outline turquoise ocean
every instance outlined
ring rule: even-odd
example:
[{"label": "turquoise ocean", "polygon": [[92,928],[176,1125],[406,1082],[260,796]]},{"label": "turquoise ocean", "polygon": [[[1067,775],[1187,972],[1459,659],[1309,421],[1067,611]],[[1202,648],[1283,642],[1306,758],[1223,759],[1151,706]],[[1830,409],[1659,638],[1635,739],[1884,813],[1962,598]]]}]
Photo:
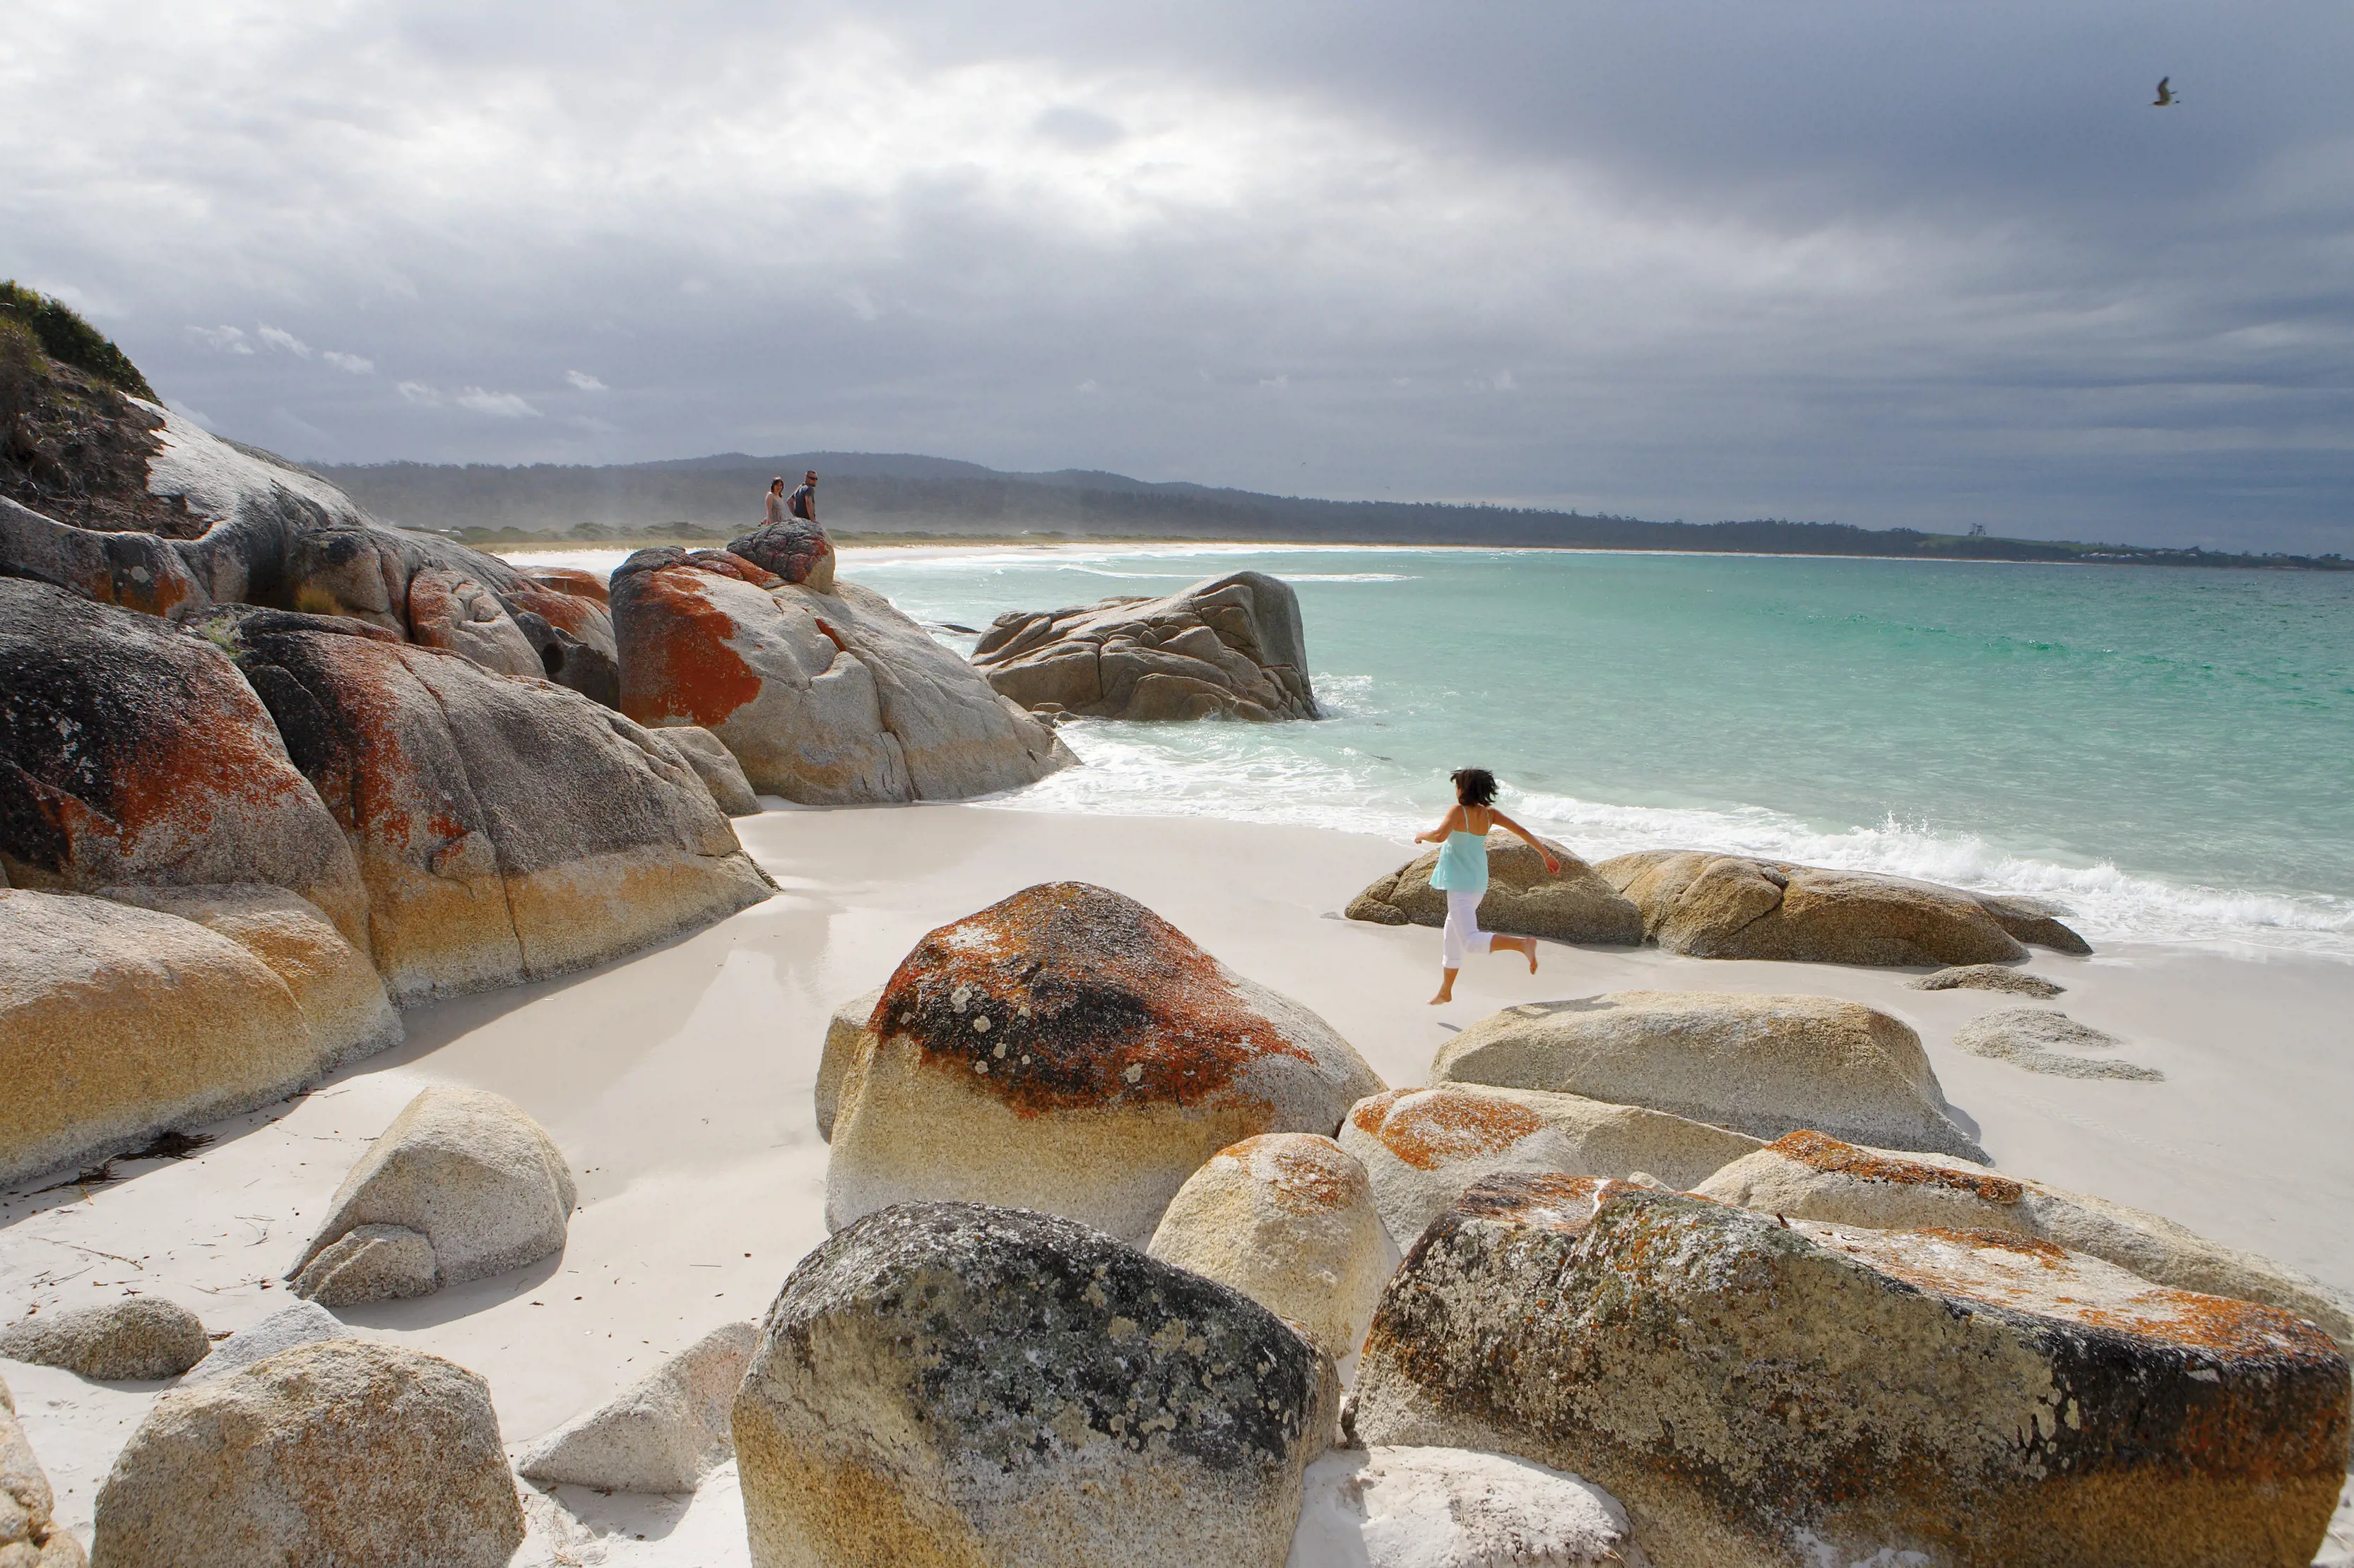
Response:
[{"label": "turquoise ocean", "polygon": [[2244,943],[2354,957],[2354,575],[1470,548],[1069,547],[846,553],[843,569],[924,620],[984,628],[997,613],[1164,592],[1245,567],[1285,578],[1299,595],[1321,723],[1070,724],[1063,734],[1087,764],[993,803],[1021,809],[1210,816],[1368,831],[1402,838],[1435,821],[1449,801],[1448,770],[1478,763],[1505,780],[1505,809],[1594,859],[1641,846],[1712,847],[2055,898],[2095,938]]}]

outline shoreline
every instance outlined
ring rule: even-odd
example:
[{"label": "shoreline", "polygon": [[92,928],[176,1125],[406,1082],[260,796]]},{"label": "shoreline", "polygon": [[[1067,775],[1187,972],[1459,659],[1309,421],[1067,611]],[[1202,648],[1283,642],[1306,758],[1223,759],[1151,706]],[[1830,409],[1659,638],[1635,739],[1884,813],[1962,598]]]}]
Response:
[{"label": "shoreline", "polygon": [[[766,811],[737,821],[744,844],[779,881],[778,895],[691,936],[578,974],[412,1010],[407,1044],[346,1068],[305,1096],[214,1127],[220,1141],[186,1160],[136,1163],[111,1187],[6,1196],[0,1207],[0,1319],[137,1289],[181,1300],[216,1330],[243,1328],[292,1299],[278,1282],[350,1164],[415,1091],[431,1081],[473,1085],[513,1097],[556,1137],[578,1177],[581,1200],[561,1257],[419,1298],[345,1311],[355,1329],[444,1355],[488,1378],[510,1449],[609,1396],[715,1326],[761,1313],[800,1256],[822,1240],[826,1147],[816,1132],[811,1095],[830,1010],[883,980],[921,934],[1033,883],[1072,877],[1137,896],[1235,970],[1286,992],[1327,1019],[1392,1086],[1418,1085],[1450,1032],[1515,1002],[1639,988],[1819,993],[1870,1002],[1917,1028],[1947,1095],[2005,1170],[2146,1208],[2354,1291],[2354,1060],[2342,1052],[2342,1019],[2354,1013],[2354,963],[2131,943],[2073,959],[2035,948],[2029,968],[2070,988],[2050,1005],[2124,1038],[2119,1054],[2165,1072],[2158,1084],[2052,1078],[1954,1049],[1954,1029],[2019,997],[1907,990],[1915,971],[1689,959],[1654,949],[1542,946],[1537,976],[1501,957],[1467,967],[1454,1005],[1430,1009],[1438,933],[1345,921],[1337,911],[1409,852],[1375,835],[1201,818],[1116,818],[937,804]],[[87,1540],[94,1488],[160,1385],[103,1385],[9,1361],[26,1428],[60,1492],[60,1517]],[[742,1562],[741,1522],[726,1519],[732,1473],[684,1504],[565,1495],[570,1505],[653,1542],[613,1561],[638,1563]]]}]

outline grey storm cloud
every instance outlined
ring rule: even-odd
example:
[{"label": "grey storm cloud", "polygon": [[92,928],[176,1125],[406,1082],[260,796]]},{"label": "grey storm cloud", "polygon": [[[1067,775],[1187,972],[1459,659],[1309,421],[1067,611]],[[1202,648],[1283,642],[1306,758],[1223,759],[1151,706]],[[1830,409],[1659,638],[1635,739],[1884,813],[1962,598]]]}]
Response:
[{"label": "grey storm cloud", "polygon": [[[731,450],[914,450],[1014,468],[1088,467],[1299,493],[1519,501],[1697,520],[1764,515],[2311,550],[2354,547],[2354,111],[2335,78],[2354,49],[2354,13],[2340,5],[1794,4],[1211,0],[1163,6],[747,4],[312,6],[16,0],[0,52],[0,270],[83,306],[175,399],[231,435],[322,461],[622,461]],[[2147,106],[2161,74],[2186,102]]]}]

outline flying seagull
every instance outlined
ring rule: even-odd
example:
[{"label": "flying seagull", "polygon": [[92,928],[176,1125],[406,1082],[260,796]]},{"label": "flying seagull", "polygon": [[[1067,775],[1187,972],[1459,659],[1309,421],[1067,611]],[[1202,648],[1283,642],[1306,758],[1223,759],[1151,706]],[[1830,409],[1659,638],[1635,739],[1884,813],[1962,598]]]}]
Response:
[{"label": "flying seagull", "polygon": [[2157,96],[2151,106],[2168,107],[2177,105],[2182,101],[2170,90],[2170,77],[2162,78],[2157,88]]}]

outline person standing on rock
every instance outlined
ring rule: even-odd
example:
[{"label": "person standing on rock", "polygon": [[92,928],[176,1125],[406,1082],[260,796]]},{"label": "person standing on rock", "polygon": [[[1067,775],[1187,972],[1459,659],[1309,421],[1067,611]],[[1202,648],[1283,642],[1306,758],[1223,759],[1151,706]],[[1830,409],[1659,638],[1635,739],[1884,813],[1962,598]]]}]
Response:
[{"label": "person standing on rock", "polygon": [[1539,966],[1534,938],[1490,935],[1478,927],[1478,907],[1489,885],[1487,834],[1500,826],[1539,851],[1548,874],[1557,874],[1562,867],[1556,857],[1524,828],[1493,807],[1497,780],[1486,768],[1466,768],[1450,775],[1458,800],[1437,827],[1416,836],[1415,842],[1438,842],[1443,846],[1431,876],[1431,885],[1446,894],[1447,911],[1442,938],[1442,983],[1431,1005],[1447,1003],[1465,954],[1503,948],[1524,954],[1532,975]]}]

